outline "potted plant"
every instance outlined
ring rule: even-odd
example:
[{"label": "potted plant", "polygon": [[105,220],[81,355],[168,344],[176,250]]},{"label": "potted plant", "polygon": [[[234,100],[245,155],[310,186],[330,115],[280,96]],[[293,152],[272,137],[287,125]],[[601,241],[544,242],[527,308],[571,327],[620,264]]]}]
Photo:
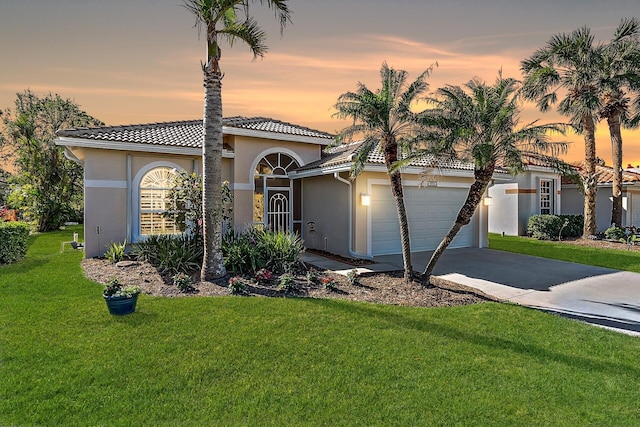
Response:
[{"label": "potted plant", "polygon": [[137,300],[142,288],[138,286],[122,286],[122,285],[117,278],[112,278],[103,291],[103,296],[111,315],[124,315],[132,313],[135,311]]}]

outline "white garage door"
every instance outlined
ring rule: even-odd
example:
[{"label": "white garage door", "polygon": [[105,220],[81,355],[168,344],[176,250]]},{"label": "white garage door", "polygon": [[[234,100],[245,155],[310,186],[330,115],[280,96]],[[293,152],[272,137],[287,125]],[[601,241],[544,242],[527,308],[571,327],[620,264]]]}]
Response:
[{"label": "white garage door", "polygon": [[[453,224],[459,210],[463,204],[468,192],[467,188],[411,187],[404,187],[405,204],[409,223],[412,251],[434,250]],[[397,213],[394,199],[388,185],[373,185],[371,198],[372,220],[372,255],[402,253]],[[474,241],[473,224],[471,223],[462,228],[449,247],[471,247]]]}]

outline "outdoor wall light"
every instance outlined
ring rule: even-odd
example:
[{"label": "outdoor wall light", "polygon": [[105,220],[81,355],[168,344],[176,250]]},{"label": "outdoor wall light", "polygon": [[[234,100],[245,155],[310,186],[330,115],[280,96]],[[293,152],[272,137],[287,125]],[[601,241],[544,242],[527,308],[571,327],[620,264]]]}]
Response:
[{"label": "outdoor wall light", "polygon": [[364,206],[370,206],[371,198],[370,200],[370,195],[366,193],[361,193],[361,205]]},{"label": "outdoor wall light", "polygon": [[488,196],[484,197],[484,205],[487,206],[491,206],[493,201],[492,197]]}]

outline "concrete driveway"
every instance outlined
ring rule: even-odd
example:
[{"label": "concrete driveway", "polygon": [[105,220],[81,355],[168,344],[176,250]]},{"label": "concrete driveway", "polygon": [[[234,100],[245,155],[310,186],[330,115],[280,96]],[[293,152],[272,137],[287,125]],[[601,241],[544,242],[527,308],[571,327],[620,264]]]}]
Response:
[{"label": "concrete driveway", "polygon": [[[530,307],[556,313],[597,325],[615,329],[625,333],[640,336],[640,274],[554,260],[487,249],[463,248],[446,250],[436,267],[434,274],[445,279],[479,289],[488,294],[500,299]],[[432,252],[417,252],[411,255],[415,271],[423,271]],[[376,262],[395,266],[402,270],[402,255],[386,255],[375,257]]]}]

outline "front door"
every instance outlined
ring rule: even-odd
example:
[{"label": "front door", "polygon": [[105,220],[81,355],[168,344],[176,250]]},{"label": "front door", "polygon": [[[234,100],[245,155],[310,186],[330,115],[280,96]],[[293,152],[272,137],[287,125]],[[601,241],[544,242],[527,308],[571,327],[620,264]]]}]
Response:
[{"label": "front door", "polygon": [[267,202],[265,205],[265,211],[267,229],[271,231],[282,232],[287,232],[291,230],[291,191],[290,187],[267,187]]}]

